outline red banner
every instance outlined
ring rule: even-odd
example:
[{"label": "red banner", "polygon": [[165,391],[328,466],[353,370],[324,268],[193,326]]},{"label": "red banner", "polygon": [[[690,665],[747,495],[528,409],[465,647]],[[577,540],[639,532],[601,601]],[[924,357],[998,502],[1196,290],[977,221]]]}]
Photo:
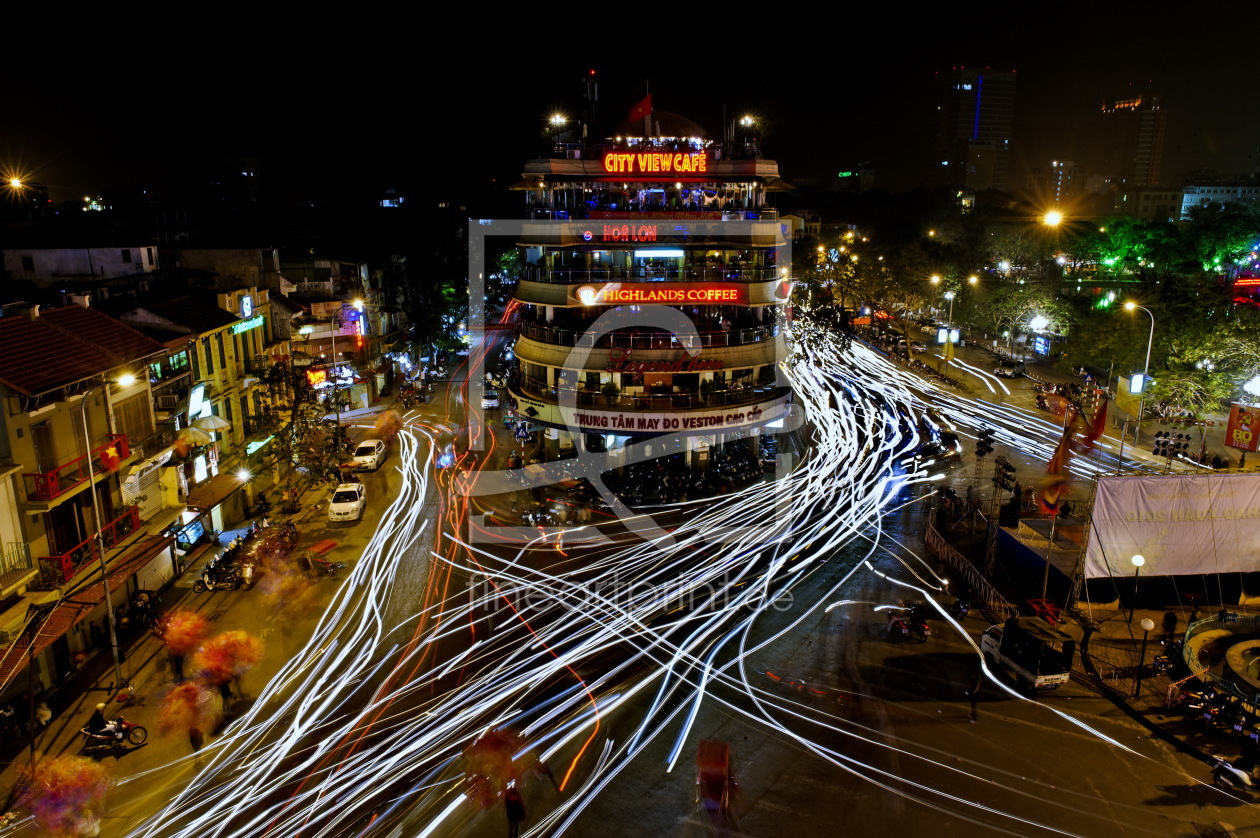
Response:
[{"label": "red banner", "polygon": [[1225,445],[1247,452],[1257,452],[1257,433],[1260,429],[1260,409],[1238,403],[1233,403],[1225,435]]}]

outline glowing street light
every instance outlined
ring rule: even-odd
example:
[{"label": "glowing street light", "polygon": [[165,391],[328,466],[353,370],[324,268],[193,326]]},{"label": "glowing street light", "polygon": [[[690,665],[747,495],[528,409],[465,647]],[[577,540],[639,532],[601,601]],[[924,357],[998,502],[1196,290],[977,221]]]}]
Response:
[{"label": "glowing street light", "polygon": [[1042,217],[1042,223],[1049,227],[1056,227],[1060,225],[1063,220],[1063,216],[1061,212],[1057,210],[1050,210]]},{"label": "glowing street light", "polygon": [[979,279],[977,275],[972,275],[968,277],[968,283],[972,285],[977,284]]},{"label": "glowing street light", "polygon": [[1131,301],[1127,301],[1123,306],[1128,312],[1137,309],[1145,311],[1151,319],[1151,323],[1143,375],[1143,383],[1139,403],[1139,412],[1136,423],[1134,445],[1138,444],[1141,423],[1144,410],[1144,401],[1146,389],[1149,379],[1149,365],[1155,325],[1155,319],[1153,314],[1150,310]]},{"label": "glowing street light", "polygon": [[1138,580],[1141,568],[1145,563],[1144,555],[1136,554],[1131,557],[1131,562],[1135,569],[1134,585],[1128,622],[1132,622],[1136,599],[1138,584]]}]

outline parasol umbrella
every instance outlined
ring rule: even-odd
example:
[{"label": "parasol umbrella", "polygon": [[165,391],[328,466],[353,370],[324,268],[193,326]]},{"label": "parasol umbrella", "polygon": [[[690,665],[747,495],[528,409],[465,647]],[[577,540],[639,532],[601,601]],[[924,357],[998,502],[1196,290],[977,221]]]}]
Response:
[{"label": "parasol umbrella", "polygon": [[221,417],[214,415],[210,415],[196,419],[191,425],[204,431],[221,431],[231,427],[230,423]]},{"label": "parasol umbrella", "polygon": [[182,430],[178,438],[193,445],[202,445],[210,443],[212,439],[209,433],[195,426],[191,426]]}]

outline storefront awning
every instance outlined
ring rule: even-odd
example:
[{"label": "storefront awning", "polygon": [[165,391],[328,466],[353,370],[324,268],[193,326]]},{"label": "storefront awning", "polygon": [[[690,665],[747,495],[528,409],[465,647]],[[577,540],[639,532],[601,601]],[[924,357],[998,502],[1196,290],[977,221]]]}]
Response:
[{"label": "storefront awning", "polygon": [[190,492],[187,501],[187,507],[204,512],[208,512],[221,503],[234,492],[243,487],[242,481],[234,475],[220,474],[214,476],[208,481]]},{"label": "storefront awning", "polygon": [[[30,635],[22,635],[0,653],[0,690],[26,665],[32,654],[37,656],[90,614],[104,599],[103,585],[97,581],[86,587],[67,594],[60,600],[35,634],[33,651],[30,646]],[[125,585],[128,578],[140,570],[156,555],[173,543],[174,537],[166,535],[149,536],[138,542],[127,552],[109,564],[109,591],[114,592]]]}]

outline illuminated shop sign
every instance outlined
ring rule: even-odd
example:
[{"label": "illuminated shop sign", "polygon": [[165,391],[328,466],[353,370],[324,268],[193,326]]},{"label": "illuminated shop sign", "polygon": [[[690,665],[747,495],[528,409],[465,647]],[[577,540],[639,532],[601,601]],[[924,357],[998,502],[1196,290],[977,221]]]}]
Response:
[{"label": "illuminated shop sign", "polygon": [[[735,408],[722,411],[675,415],[610,413],[601,411],[574,412],[572,416],[576,425],[583,429],[596,429],[614,431],[650,432],[691,431],[728,428],[761,421],[768,413],[758,406],[746,408]],[[781,411],[772,407],[772,415]]]},{"label": "illuminated shop sign", "polygon": [[657,242],[658,225],[610,224],[604,224],[601,229],[583,231],[583,240],[590,241],[597,239],[610,242]]},{"label": "illuminated shop sign", "polygon": [[262,326],[265,320],[263,315],[259,315],[251,319],[236,323],[232,327],[232,333],[237,334],[245,332]]},{"label": "illuminated shop sign", "polygon": [[639,284],[612,283],[600,286],[588,285],[580,286],[572,291],[572,299],[582,305],[659,304],[746,304],[748,292],[747,286],[735,283],[654,283]]},{"label": "illuminated shop sign", "polygon": [[645,373],[659,374],[664,373],[688,373],[720,370],[724,368],[724,361],[693,356],[682,353],[673,361],[633,361],[632,356],[633,350],[628,348],[614,348],[609,351],[609,364],[606,369],[610,373],[628,373],[633,375],[636,382],[641,381]]},{"label": "illuminated shop sign", "polygon": [[708,160],[707,153],[646,152],[640,153],[610,152],[603,157],[604,172],[622,174],[661,174],[665,175],[678,174],[704,173],[708,171]]}]

